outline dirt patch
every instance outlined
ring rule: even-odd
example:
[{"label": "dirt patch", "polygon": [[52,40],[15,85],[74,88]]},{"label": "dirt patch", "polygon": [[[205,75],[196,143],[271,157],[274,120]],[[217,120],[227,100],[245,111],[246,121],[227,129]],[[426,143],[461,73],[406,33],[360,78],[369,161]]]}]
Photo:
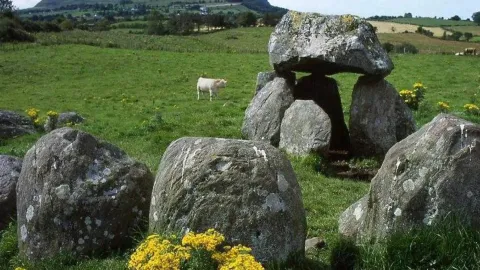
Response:
[{"label": "dirt patch", "polygon": [[[396,23],[390,22],[368,21],[371,24],[375,27],[377,27],[377,33],[403,33],[406,31],[414,33],[417,29],[419,25],[407,24]],[[441,37],[446,30],[443,29],[439,27],[423,27],[423,28],[432,32],[433,32],[435,37]],[[447,31],[447,34],[451,34],[451,32]]]}]

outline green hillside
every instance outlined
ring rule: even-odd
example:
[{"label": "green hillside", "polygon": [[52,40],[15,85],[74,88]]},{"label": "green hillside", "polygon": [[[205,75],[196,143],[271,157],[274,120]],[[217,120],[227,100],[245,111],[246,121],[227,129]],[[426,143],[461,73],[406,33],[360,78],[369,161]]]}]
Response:
[{"label": "green hillside", "polygon": [[412,24],[417,25],[433,27],[446,26],[473,26],[477,25],[474,22],[468,21],[443,20],[441,19],[422,17],[424,18],[397,18],[389,20],[390,21],[398,23]]}]

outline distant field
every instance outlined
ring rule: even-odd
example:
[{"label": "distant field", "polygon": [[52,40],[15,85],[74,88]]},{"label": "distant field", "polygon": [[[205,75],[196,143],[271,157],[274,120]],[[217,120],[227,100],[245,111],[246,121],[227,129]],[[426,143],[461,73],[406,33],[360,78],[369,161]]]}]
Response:
[{"label": "distant field", "polygon": [[[402,33],[406,31],[410,32],[415,33],[419,26],[418,25],[389,22],[379,21],[367,21],[370,23],[375,27],[377,27],[377,33]],[[422,27],[425,29],[430,31],[434,33],[434,36],[439,37],[441,37],[445,31],[445,30],[439,27]],[[451,33],[448,30],[447,33]]]},{"label": "distant field", "polygon": [[443,40],[435,38],[431,38],[424,35],[413,33],[391,34],[383,33],[385,34],[380,33],[378,36],[381,42],[389,42],[395,44],[399,44],[405,42],[411,43],[420,50],[420,53],[430,54],[439,53],[448,53],[463,52],[465,48],[470,47],[475,47],[480,51],[480,44],[469,42],[451,41]]},{"label": "distant field", "polygon": [[441,20],[440,19],[428,18],[396,18],[389,21],[400,23],[402,23],[418,25],[434,27],[447,26],[472,26],[476,24],[474,22],[466,21]]},{"label": "distant field", "polygon": [[469,32],[473,34],[473,35],[477,35],[480,36],[480,26],[476,25],[474,26],[457,26],[447,27],[445,28],[450,29],[454,31],[458,31],[463,33],[465,32]]}]

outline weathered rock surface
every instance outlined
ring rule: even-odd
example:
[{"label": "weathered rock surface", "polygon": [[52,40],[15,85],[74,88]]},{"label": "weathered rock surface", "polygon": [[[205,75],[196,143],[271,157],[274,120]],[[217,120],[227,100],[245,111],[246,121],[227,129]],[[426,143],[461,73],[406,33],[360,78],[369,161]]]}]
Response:
[{"label": "weathered rock surface", "polygon": [[331,16],[314,13],[305,13],[289,11],[277,25],[270,38],[268,48],[271,64],[276,71],[297,71],[327,74],[333,74],[341,72],[351,72],[374,75],[385,77],[393,70],[393,63],[379,41],[372,26],[365,20],[351,15]]},{"label": "weathered rock surface", "polygon": [[332,79],[319,74],[313,74],[308,76],[303,77],[297,81],[294,92],[295,99],[308,100],[312,100],[322,108],[328,115],[330,119],[332,127],[330,149],[335,150],[339,150],[350,151],[350,139],[349,132],[345,123],[341,100],[336,81]]},{"label": "weathered rock surface", "polygon": [[411,111],[401,98],[393,86],[385,80],[366,76],[362,76],[358,80],[354,87],[352,95],[352,103],[350,109],[350,121],[349,123],[351,142],[354,155],[358,156],[383,158],[387,152],[394,144],[403,139],[415,131],[415,122]]},{"label": "weathered rock surface", "polygon": [[297,155],[305,155],[312,153],[325,154],[329,149],[332,127],[329,116],[312,100],[296,100],[286,111],[281,125],[280,138],[280,142],[279,147],[286,150],[289,153]]},{"label": "weathered rock surface", "polygon": [[31,260],[38,260],[57,254],[62,251],[79,256],[91,254],[106,253],[110,250],[129,247],[133,232],[144,227],[149,207],[151,190],[153,186],[153,176],[146,166],[129,158],[124,152],[115,146],[98,140],[90,134],[69,128],[60,128],[40,138],[26,154],[17,186],[17,215],[19,251],[21,255]]},{"label": "weathered rock surface", "polygon": [[262,262],[277,260],[283,261],[291,254],[299,252],[303,255],[306,232],[306,221],[301,192],[293,170],[287,158],[277,149],[265,142],[203,138],[182,138],[173,142],[167,149],[160,163],[152,194],[149,222],[150,231],[156,232],[173,231],[205,231],[210,228],[214,228],[226,236],[226,241],[235,244],[241,243],[250,247],[255,257]]},{"label": "weathered rock surface", "polygon": [[57,126],[61,127],[65,126],[69,123],[73,124],[77,124],[81,123],[85,120],[82,116],[75,112],[64,112],[59,114],[57,122]]},{"label": "weathered rock surface", "polygon": [[266,72],[259,72],[257,76],[257,80],[255,94],[257,94],[261,89],[265,87],[265,86],[268,82],[273,81],[274,78],[277,77],[276,72],[274,71],[268,71]]},{"label": "weathered rock surface", "polygon": [[305,252],[317,250],[324,248],[326,245],[325,241],[322,238],[316,237],[308,239],[305,242]]},{"label": "weathered rock surface", "polygon": [[7,139],[12,138],[23,135],[35,133],[35,129],[32,121],[28,118],[17,113],[12,111],[0,110],[0,139]]},{"label": "weathered rock surface", "polygon": [[369,194],[344,212],[340,220],[340,232],[345,235],[368,241],[381,239],[399,230],[406,230],[418,226],[427,226],[439,221],[447,215],[457,215],[476,228],[480,227],[480,183],[478,179],[480,172],[480,126],[471,123],[450,115],[440,114],[419,130],[393,146],[388,152],[378,173],[372,181]]},{"label": "weathered rock surface", "polygon": [[293,102],[293,83],[284,78],[276,77],[273,81],[269,82],[252,100],[245,112],[245,116],[242,128],[242,134],[244,138],[251,140],[267,141],[268,142],[275,146],[279,146],[280,136],[280,126],[285,112]]},{"label": "weathered rock surface", "polygon": [[4,155],[0,155],[0,231],[6,228],[11,221],[15,218],[16,214],[16,186],[21,170],[22,164],[22,160],[18,158],[10,156]]}]

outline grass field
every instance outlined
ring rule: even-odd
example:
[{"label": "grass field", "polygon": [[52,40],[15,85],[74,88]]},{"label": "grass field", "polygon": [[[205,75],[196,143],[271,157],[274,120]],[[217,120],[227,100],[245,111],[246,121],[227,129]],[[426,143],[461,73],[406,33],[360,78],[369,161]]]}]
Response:
[{"label": "grass field", "polygon": [[[48,110],[65,111],[76,111],[88,119],[79,128],[119,146],[134,158],[144,163],[155,173],[162,154],[171,141],[184,136],[197,136],[239,138],[245,110],[253,96],[257,72],[270,69],[266,49],[269,28],[244,28],[191,37],[166,37],[132,36],[131,44],[149,43],[151,38],[161,48],[151,47],[144,48],[140,45],[133,45],[138,50],[79,45],[3,45],[0,49],[0,71],[1,91],[0,108],[22,112],[31,107],[39,108],[43,116]],[[436,105],[437,101],[445,101],[449,103],[454,113],[464,117],[463,105],[472,101],[480,91],[480,78],[478,74],[478,58],[443,55],[392,55],[396,69],[387,78],[398,90],[411,88],[414,83],[420,81],[428,88],[425,101],[415,116],[420,126],[429,121],[437,114]],[[331,178],[315,171],[316,162],[315,158],[291,158],[291,161],[301,186],[307,215],[308,237],[321,236],[332,248],[339,240],[337,234],[337,220],[340,213],[367,192],[369,186],[365,183]],[[221,92],[218,99],[210,103],[205,96],[197,102],[195,87],[197,78],[202,75],[228,79],[227,88]],[[0,154],[23,156],[41,134],[4,141],[0,145]],[[69,267],[62,267],[59,262],[49,269],[122,269],[126,262],[125,255],[107,260],[85,262]],[[352,90],[358,76],[354,74],[334,75],[338,82],[347,119]],[[120,43],[122,38],[106,33],[90,33],[88,40],[102,39]],[[328,266],[331,249],[327,249],[311,256],[316,261]],[[469,117],[471,121],[480,122],[479,117]],[[386,36],[380,35],[382,42]]]},{"label": "grass field", "polygon": [[397,18],[390,20],[393,22],[399,23],[403,23],[417,25],[433,27],[448,26],[470,26],[477,25],[473,22],[469,21],[466,21],[442,20],[433,18]]},{"label": "grass field", "polygon": [[447,27],[445,28],[450,29],[454,31],[458,31],[463,33],[468,32],[472,33],[473,35],[480,36],[480,26],[476,25],[474,26],[453,26]]}]

